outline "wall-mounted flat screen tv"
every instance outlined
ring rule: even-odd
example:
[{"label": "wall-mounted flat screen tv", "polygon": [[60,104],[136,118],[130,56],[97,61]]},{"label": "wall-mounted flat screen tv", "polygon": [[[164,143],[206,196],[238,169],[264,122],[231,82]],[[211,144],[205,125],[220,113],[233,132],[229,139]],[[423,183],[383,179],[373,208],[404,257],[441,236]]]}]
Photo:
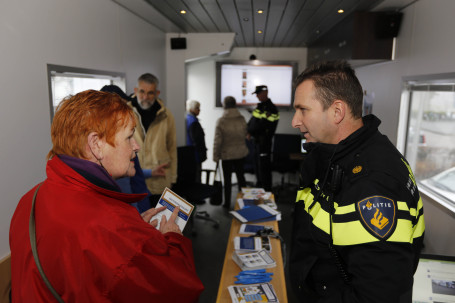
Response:
[{"label": "wall-mounted flat screen tv", "polygon": [[268,86],[268,96],[277,107],[283,107],[288,108],[292,106],[293,96],[292,84],[297,75],[297,62],[287,61],[268,61],[252,60],[250,61],[220,61],[216,62],[217,87],[216,94],[216,106],[221,108],[223,99],[227,96],[233,96],[237,102],[237,106],[254,107],[259,102],[255,94],[251,94],[255,91],[255,86],[264,85]]}]

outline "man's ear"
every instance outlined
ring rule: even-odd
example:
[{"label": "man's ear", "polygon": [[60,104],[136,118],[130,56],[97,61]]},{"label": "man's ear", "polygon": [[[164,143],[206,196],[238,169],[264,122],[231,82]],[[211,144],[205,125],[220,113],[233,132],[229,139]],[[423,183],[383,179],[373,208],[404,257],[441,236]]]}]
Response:
[{"label": "man's ear", "polygon": [[137,97],[138,89],[137,87],[136,87],[134,87],[134,92]]},{"label": "man's ear", "polygon": [[347,107],[346,103],[341,100],[335,100],[332,104],[331,106],[333,110],[333,115],[335,123],[339,124],[345,118]]},{"label": "man's ear", "polygon": [[160,90],[156,90],[156,97],[157,99],[160,94]]},{"label": "man's ear", "polygon": [[103,159],[103,153],[104,141],[100,139],[98,133],[96,132],[92,132],[88,135],[87,140],[89,151],[87,152],[91,153],[87,156],[95,158],[98,161]]}]

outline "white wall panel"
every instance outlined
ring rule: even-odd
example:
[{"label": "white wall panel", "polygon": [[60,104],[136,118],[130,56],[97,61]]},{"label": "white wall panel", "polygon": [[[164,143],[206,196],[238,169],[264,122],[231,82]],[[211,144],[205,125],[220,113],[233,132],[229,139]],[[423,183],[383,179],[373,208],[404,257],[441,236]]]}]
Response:
[{"label": "white wall panel", "polygon": [[164,78],[164,33],[109,0],[44,0],[40,1],[24,0],[17,1],[5,0],[0,2],[0,87],[2,94],[0,98],[1,105],[0,116],[0,196],[0,258],[9,253],[8,233],[11,217],[21,196],[33,186],[45,178],[45,157],[51,146],[50,133],[49,97],[47,79],[47,63],[54,64],[127,73],[127,91],[132,92],[135,81],[141,72],[152,72]]}]

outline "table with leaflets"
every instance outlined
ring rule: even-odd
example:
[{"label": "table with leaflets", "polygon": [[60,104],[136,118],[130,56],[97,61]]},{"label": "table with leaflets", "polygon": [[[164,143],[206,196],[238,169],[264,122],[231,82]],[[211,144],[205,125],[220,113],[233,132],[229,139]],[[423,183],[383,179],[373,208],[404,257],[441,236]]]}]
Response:
[{"label": "table with leaflets", "polygon": [[[236,278],[235,277],[241,270],[239,266],[233,261],[232,256],[234,249],[234,238],[239,235],[239,233],[241,222],[234,217],[232,220],[226,252],[216,302],[221,303],[231,302],[231,298],[228,290],[228,286],[235,285]],[[281,302],[288,302],[287,297],[285,279],[283,260],[280,240],[276,238],[271,238],[272,253],[271,251],[272,258],[276,261],[277,266],[273,268],[268,268],[266,272],[273,272],[273,278],[270,284],[272,284],[280,303]],[[277,232],[279,232],[278,227],[278,221],[271,221],[258,223],[256,225],[263,225],[272,227]],[[240,192],[236,198],[242,198],[243,194]],[[236,201],[235,209],[239,208],[238,204]],[[255,223],[247,223],[251,225]]]}]

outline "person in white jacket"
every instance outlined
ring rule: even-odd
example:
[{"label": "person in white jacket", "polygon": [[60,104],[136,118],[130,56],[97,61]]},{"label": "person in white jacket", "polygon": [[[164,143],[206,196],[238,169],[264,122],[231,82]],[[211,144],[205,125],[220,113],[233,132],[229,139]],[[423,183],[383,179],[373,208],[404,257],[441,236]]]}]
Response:
[{"label": "person in white jacket", "polygon": [[247,125],[245,118],[240,113],[236,107],[236,102],[235,98],[231,96],[227,96],[223,101],[224,111],[222,117],[217,120],[215,134],[213,152],[213,160],[217,162],[222,159],[222,166],[224,182],[224,207],[229,209],[231,205],[231,186],[232,188],[231,176],[234,171],[237,177],[239,190],[246,185],[244,174],[244,166],[245,158],[248,153],[248,149],[246,145]]}]

